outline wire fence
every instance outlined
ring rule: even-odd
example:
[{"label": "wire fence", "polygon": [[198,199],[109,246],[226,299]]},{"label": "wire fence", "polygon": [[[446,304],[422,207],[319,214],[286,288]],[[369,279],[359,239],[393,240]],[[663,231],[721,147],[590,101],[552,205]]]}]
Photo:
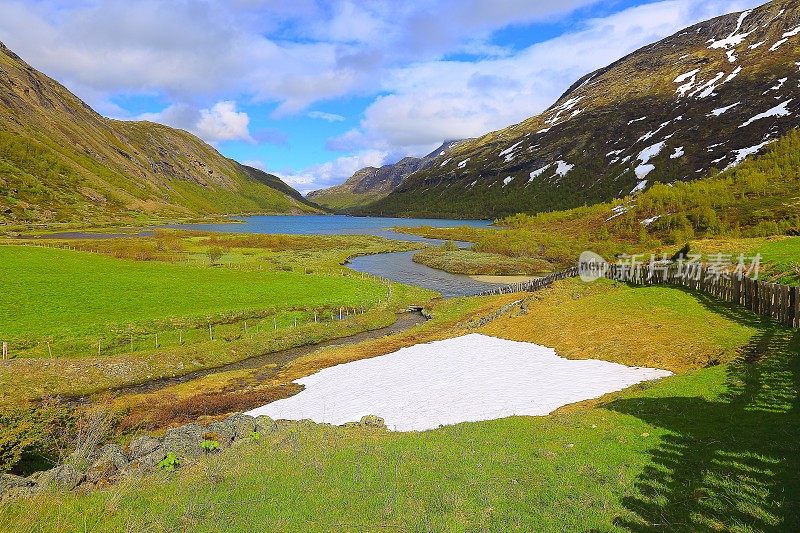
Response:
[{"label": "wire fence", "polygon": [[[343,268],[315,268],[313,272],[302,271],[309,274],[368,280],[385,285],[385,292],[372,307],[337,303],[310,308],[268,309],[205,317],[173,318],[154,322],[104,326],[93,333],[74,337],[57,335],[8,337],[0,340],[2,360],[20,357],[41,358],[68,357],[92,355],[101,356],[178,346],[212,340],[236,340],[249,335],[270,332],[278,332],[291,328],[334,323],[354,318],[387,304],[393,296],[393,282],[384,277]],[[187,262],[206,267],[226,268],[238,271],[258,271],[277,272],[273,265],[266,265],[253,261],[242,263],[212,263],[201,256],[184,253],[161,257],[156,261]],[[65,243],[37,242],[6,242],[0,244],[82,252],[109,256],[111,251],[88,248]]]}]

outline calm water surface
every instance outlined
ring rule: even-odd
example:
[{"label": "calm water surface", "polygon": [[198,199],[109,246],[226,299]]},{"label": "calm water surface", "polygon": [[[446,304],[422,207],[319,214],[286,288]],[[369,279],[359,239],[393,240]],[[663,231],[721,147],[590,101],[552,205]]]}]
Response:
[{"label": "calm water surface", "polygon": [[[313,234],[326,235],[347,234],[374,235],[392,239],[441,245],[442,241],[398,233],[390,229],[397,226],[414,227],[428,226],[437,227],[454,227],[458,226],[489,227],[490,221],[468,220],[418,219],[337,216],[257,216],[241,218],[242,223],[228,224],[199,224],[172,226],[178,228],[231,233],[294,234]],[[452,274],[412,262],[413,252],[400,252],[357,257],[353,259],[349,267],[355,270],[381,276],[401,283],[414,285],[438,291],[447,297],[472,295],[497,285],[477,281],[467,276]]]}]

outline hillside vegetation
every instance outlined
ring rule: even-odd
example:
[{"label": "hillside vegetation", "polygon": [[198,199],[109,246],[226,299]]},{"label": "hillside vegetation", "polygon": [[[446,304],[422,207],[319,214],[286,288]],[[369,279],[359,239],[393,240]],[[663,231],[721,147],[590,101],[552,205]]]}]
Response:
[{"label": "hillside vegetation", "polygon": [[106,119],[95,112],[58,83],[32,68],[0,43],[0,222],[9,225],[64,222],[86,224],[241,213],[290,213],[317,212],[317,208],[278,178],[227,159],[213,148],[187,132],[148,122],[130,122]]},{"label": "hillside vegetation", "polygon": [[[572,265],[583,250],[592,250],[610,259],[620,253],[649,253],[661,250],[674,252],[686,242],[700,240],[729,241],[728,247],[697,246],[695,251],[706,249],[731,253],[755,253],[766,237],[774,237],[800,235],[800,132],[793,130],[770,146],[764,154],[708,179],[685,183],[657,184],[643,193],[607,203],[533,215],[519,214],[497,220],[498,229],[464,228],[445,229],[427,228],[402,230],[431,237],[475,242],[475,251],[517,258],[537,258],[546,260],[558,267]],[[799,259],[791,253],[798,238],[777,240],[763,251],[764,257],[790,278],[793,267],[795,279],[800,279],[796,270]],[[755,242],[735,242],[747,238],[762,240]]]},{"label": "hillside vegetation", "polygon": [[515,125],[460,144],[408,178],[389,196],[357,211],[364,214],[494,219],[519,213],[533,213],[566,209],[608,201],[661,184],[676,184],[710,176],[717,170],[734,166],[799,125],[800,101],[796,96],[800,73],[795,63],[800,55],[800,6],[793,0],[776,0],[744,13],[734,13],[702,22],[637,51],[576,81],[556,103],[544,112]]}]

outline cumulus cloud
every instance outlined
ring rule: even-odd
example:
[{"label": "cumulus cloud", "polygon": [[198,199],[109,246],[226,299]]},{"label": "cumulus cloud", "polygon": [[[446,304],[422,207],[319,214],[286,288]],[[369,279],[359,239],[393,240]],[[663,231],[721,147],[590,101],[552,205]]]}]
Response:
[{"label": "cumulus cloud", "polygon": [[162,123],[189,131],[210,143],[214,144],[225,141],[239,140],[249,142],[257,142],[249,133],[249,117],[247,113],[238,111],[235,101],[219,101],[209,108],[201,109],[196,109],[186,104],[177,104],[169,106],[159,113],[146,113],[138,116],[137,119]]},{"label": "cumulus cloud", "polygon": [[376,150],[369,150],[350,155],[340,157],[326,163],[310,166],[299,171],[287,170],[269,170],[274,174],[278,176],[287,183],[298,190],[303,194],[316,190],[329,187],[341,183],[357,171],[368,166],[379,167],[385,164],[391,155],[387,152]]}]

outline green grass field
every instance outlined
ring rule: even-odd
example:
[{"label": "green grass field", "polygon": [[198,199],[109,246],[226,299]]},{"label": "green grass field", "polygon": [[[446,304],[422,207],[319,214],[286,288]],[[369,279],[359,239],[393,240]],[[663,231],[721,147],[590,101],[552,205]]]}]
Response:
[{"label": "green grass field", "polygon": [[4,296],[0,311],[0,337],[7,339],[30,336],[56,336],[89,334],[101,328],[176,317],[201,317],[248,310],[354,306],[371,307],[386,296],[386,287],[378,282],[353,278],[284,272],[237,271],[223,268],[122,260],[95,254],[28,247],[2,246],[0,250],[0,291]]},{"label": "green grass field", "polygon": [[532,258],[515,258],[496,254],[476,252],[471,250],[436,248],[429,248],[413,255],[413,261],[434,268],[457,274],[472,275],[540,275],[553,271],[553,265],[546,261]]},{"label": "green grass field", "polygon": [[[633,531],[795,531],[800,526],[800,336],[733,307],[717,304],[671,288],[656,298],[651,289],[601,283],[584,290],[567,281],[540,300],[534,296],[525,315],[499,319],[496,326],[521,327],[520,320],[536,321],[549,310],[563,323],[568,333],[584,333],[583,306],[608,304],[611,313],[594,316],[593,333],[584,335],[586,350],[615,338],[619,331],[600,338],[595,333],[621,321],[620,328],[634,329],[644,316],[648,324],[621,341],[630,356],[646,363],[656,347],[693,360],[710,341],[737,348],[739,355],[722,365],[695,368],[661,381],[640,385],[583,405],[567,407],[548,417],[516,417],[477,423],[466,423],[421,433],[386,433],[301,423],[169,475],[160,473],[87,494],[45,494],[0,508],[0,530],[28,531],[101,530],[166,531],[338,530]],[[681,314],[670,312],[689,306],[690,324],[670,337],[670,328],[683,320]]]}]

